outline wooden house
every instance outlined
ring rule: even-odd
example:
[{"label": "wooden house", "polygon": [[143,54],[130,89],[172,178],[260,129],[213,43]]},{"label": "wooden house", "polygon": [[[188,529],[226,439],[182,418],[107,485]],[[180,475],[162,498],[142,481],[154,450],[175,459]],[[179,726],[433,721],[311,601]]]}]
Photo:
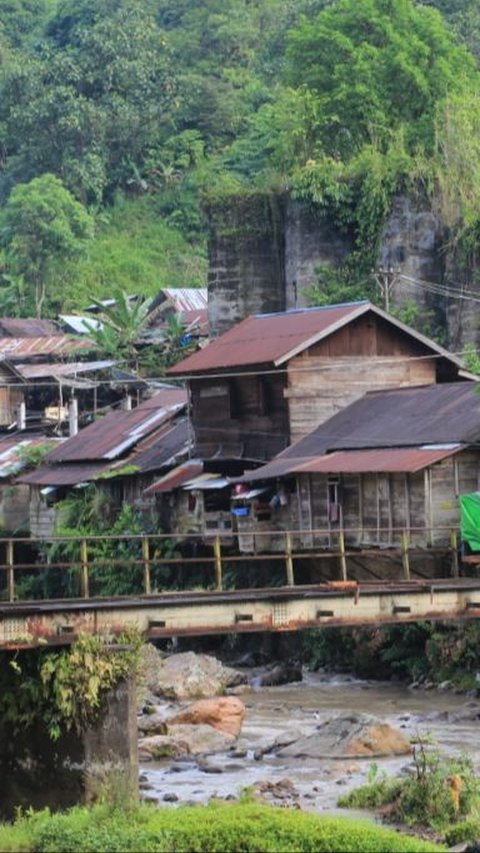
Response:
[{"label": "wooden house", "polygon": [[145,489],[157,478],[186,457],[189,445],[189,429],[185,413],[187,401],[186,393],[181,389],[165,386],[131,411],[112,410],[102,418],[89,425],[48,454],[40,467],[16,481],[30,487],[30,531],[33,536],[46,537],[53,535],[57,517],[57,504],[73,490],[93,484],[107,497],[113,513],[126,502],[144,511],[153,506],[153,499],[144,498]]},{"label": "wooden house", "polygon": [[[347,546],[360,549],[400,547],[407,542],[420,548],[449,547],[452,532],[459,524],[459,495],[480,489],[480,386],[475,383],[446,383],[429,386],[368,393],[264,466],[245,473],[234,485],[232,504],[240,551],[281,551],[285,546],[285,531],[294,531],[293,544],[299,551],[338,548],[341,533]],[[239,515],[237,508],[245,508]]]},{"label": "wooden house", "polygon": [[261,463],[267,461],[370,390],[425,385],[473,378],[463,370],[460,361],[437,344],[369,302],[359,302],[249,317],[168,371],[171,377],[187,379],[196,456],[212,465],[223,462],[223,473],[234,473],[235,468],[225,468],[225,462],[237,460],[237,472],[250,462]]}]

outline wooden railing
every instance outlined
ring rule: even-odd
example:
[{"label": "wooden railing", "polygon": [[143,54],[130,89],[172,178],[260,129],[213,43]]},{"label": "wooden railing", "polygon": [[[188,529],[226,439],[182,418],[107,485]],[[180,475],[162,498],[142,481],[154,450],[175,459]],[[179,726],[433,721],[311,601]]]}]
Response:
[{"label": "wooden railing", "polygon": [[[267,586],[295,586],[298,562],[337,560],[336,575],[341,582],[349,582],[349,558],[358,557],[378,558],[386,555],[398,560],[399,572],[396,579],[410,580],[412,557],[426,554],[448,556],[451,576],[459,577],[458,531],[454,528],[434,528],[397,529],[398,546],[347,546],[345,542],[359,535],[359,531],[351,528],[335,531],[336,544],[332,547],[317,546],[307,550],[295,548],[295,541],[306,534],[313,541],[327,537],[332,540],[333,530],[254,531],[256,539],[274,536],[278,541],[278,549],[250,554],[235,552],[231,536],[227,547],[219,535],[204,534],[200,542],[198,534],[183,535],[178,539],[169,534],[75,537],[54,537],[47,542],[39,539],[15,538],[0,539],[0,597],[5,601],[64,598],[114,597],[118,595],[148,595],[166,590],[202,588],[207,589],[243,588],[235,586],[235,574],[267,564],[276,573]],[[411,541],[424,537],[443,538],[445,544],[435,547],[420,547]],[[179,553],[180,546],[186,551],[194,541],[202,552],[190,557]],[[259,585],[252,583],[244,584],[243,589]]]}]

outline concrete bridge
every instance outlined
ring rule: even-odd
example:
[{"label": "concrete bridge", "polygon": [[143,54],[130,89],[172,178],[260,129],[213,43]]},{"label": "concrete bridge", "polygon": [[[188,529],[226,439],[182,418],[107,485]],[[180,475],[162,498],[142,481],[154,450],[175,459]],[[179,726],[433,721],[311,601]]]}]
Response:
[{"label": "concrete bridge", "polygon": [[[147,638],[233,633],[287,631],[330,626],[351,626],[431,620],[457,620],[478,618],[480,614],[480,577],[462,577],[455,530],[451,532],[445,549],[426,549],[420,553],[421,570],[415,575],[411,568],[413,557],[402,536],[400,548],[377,549],[379,567],[387,557],[392,564],[387,577],[368,581],[355,578],[354,567],[363,553],[372,558],[373,550],[346,550],[343,532],[336,547],[315,553],[295,552],[292,547],[292,533],[283,533],[285,545],[283,553],[238,556],[225,548],[219,536],[212,536],[201,554],[194,557],[163,556],[165,535],[55,539],[53,543],[28,539],[0,539],[0,649],[27,648],[39,645],[67,645],[82,633],[113,637],[134,626]],[[253,575],[263,577],[263,587],[226,589],[225,573],[245,564]],[[111,576],[123,577],[139,594],[104,596],[97,576],[107,568]],[[38,597],[39,584],[32,586],[31,580],[43,576],[46,589],[57,590],[62,573],[69,572],[73,591],[70,598],[28,597],[31,588]],[[202,568],[204,588],[158,591],[166,568],[174,577],[191,578],[190,587],[195,586],[193,574]],[[480,555],[464,558],[474,576]],[[56,561],[48,557],[50,545],[55,544]],[[435,577],[435,566],[443,565],[443,577]],[[305,583],[305,575],[318,577],[318,582]],[[266,585],[276,569],[276,585]],[[55,571],[56,582],[45,584]],[[110,557],[101,549],[108,543]],[[60,550],[68,541],[68,552]],[[67,552],[70,559],[57,558]]]},{"label": "concrete bridge", "polygon": [[421,581],[373,583],[331,582],[323,584],[249,590],[166,593],[124,597],[13,602],[0,604],[0,649],[32,648],[39,644],[62,645],[72,642],[81,634],[92,634],[108,637],[120,634],[128,628],[135,627],[148,639],[178,636],[257,632],[286,631],[333,626],[375,625],[426,620],[458,620],[479,618],[480,614],[480,579],[459,578]]},{"label": "concrete bridge", "polygon": [[[420,569],[413,570],[405,536],[399,549],[378,552],[379,568],[391,559],[393,568],[388,577],[367,581],[354,577],[361,550],[348,551],[341,536],[338,548],[319,554],[295,553],[287,532],[283,554],[236,556],[224,548],[218,536],[212,538],[209,549],[194,557],[162,556],[167,551],[158,545],[159,537],[106,537],[110,545],[105,553],[97,539],[68,539],[69,552],[30,540],[0,540],[0,659],[6,667],[14,649],[16,660],[21,662],[23,651],[68,645],[81,635],[96,635],[108,640],[135,626],[147,639],[208,634],[285,631],[332,626],[376,625],[424,620],[463,620],[480,618],[480,577],[462,577],[455,536],[440,558],[444,576],[435,578],[431,551],[420,556]],[[0,720],[0,772],[3,782],[0,792],[0,814],[12,815],[16,806],[66,806],[105,795],[105,787],[121,779],[131,793],[137,789],[138,773],[135,688],[132,682],[125,682],[104,698],[99,720],[82,732],[69,732],[53,743],[41,724],[18,732],[9,718]],[[272,577],[273,566],[279,586],[227,589],[226,576],[239,562],[265,578]],[[157,591],[165,568],[175,577],[193,577],[203,565],[205,588],[180,591]],[[106,568],[114,580],[126,571],[131,588],[138,588],[138,594],[103,596],[98,582]],[[66,588],[61,576],[66,571],[70,574],[72,597],[49,598],[46,591]],[[317,576],[315,583],[305,583],[305,562],[310,560],[315,570],[306,573]],[[471,556],[464,562],[470,573],[477,573],[477,556]],[[57,557],[69,553],[69,559]]]}]

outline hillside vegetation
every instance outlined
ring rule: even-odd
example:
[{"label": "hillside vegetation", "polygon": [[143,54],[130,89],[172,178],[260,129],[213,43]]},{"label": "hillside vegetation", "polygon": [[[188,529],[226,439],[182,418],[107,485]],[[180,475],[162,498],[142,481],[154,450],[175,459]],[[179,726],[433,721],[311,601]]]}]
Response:
[{"label": "hillside vegetation", "polygon": [[[448,231],[448,244],[470,265],[475,261],[480,209],[480,103],[479,99],[480,13],[475,0],[250,0],[27,0],[4,2],[0,27],[0,204],[1,248],[0,313],[49,315],[60,310],[71,310],[121,289],[150,295],[161,285],[180,286],[205,284],[207,225],[203,211],[205,201],[229,200],[255,189],[267,193],[287,192],[316,206],[353,237],[357,250],[341,274],[341,297],[367,295],[381,227],[395,191],[404,190],[435,199]],[[330,282],[329,298],[337,297],[337,282]]]}]

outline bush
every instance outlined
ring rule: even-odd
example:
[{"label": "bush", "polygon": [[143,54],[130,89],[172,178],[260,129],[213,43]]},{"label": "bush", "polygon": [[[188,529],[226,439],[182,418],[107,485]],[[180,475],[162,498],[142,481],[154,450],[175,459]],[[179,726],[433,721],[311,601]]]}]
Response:
[{"label": "bush", "polygon": [[391,804],[390,819],[410,825],[426,825],[438,830],[445,829],[463,817],[469,816],[477,809],[480,802],[480,782],[474,775],[471,761],[465,757],[459,758],[447,758],[440,755],[437,751],[427,752],[424,743],[420,743],[414,752],[415,774],[405,779],[394,780],[383,777],[358,788],[339,800],[339,805],[345,807],[373,808],[387,804]]},{"label": "bush", "polygon": [[0,849],[5,853],[21,850],[42,853],[74,853],[78,851],[107,852],[124,851],[128,853],[136,851],[170,853],[253,853],[260,850],[266,853],[309,853],[361,851],[365,853],[402,853],[440,850],[439,846],[355,820],[320,817],[316,815],[250,803],[234,804],[212,804],[206,807],[183,807],[176,809],[160,809],[145,805],[123,811],[113,810],[101,805],[91,809],[77,807],[65,813],[52,815],[46,810],[35,814],[30,813],[18,819],[14,827],[0,827]]}]

